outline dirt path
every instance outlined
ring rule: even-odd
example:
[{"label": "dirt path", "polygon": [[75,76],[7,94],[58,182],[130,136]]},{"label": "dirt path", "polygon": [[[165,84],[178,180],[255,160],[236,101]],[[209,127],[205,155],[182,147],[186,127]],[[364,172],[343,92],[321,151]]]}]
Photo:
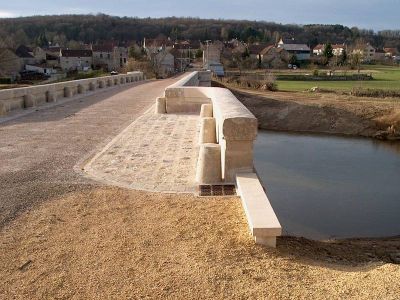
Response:
[{"label": "dirt path", "polygon": [[239,198],[197,198],[191,195],[175,195],[148,193],[117,188],[94,188],[89,190],[71,193],[44,203],[37,208],[23,215],[10,227],[1,231],[0,240],[0,294],[3,299],[325,299],[397,299],[400,292],[400,266],[389,263],[390,258],[382,254],[388,251],[399,251],[399,241],[393,240],[370,242],[366,243],[361,241],[326,243],[313,242],[301,239],[279,238],[277,250],[255,245],[249,234]]}]

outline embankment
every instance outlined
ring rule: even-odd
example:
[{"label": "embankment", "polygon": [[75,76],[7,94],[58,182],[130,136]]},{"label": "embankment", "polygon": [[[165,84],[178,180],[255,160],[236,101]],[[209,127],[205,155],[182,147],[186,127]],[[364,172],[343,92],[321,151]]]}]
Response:
[{"label": "embankment", "polygon": [[[342,95],[319,93],[314,94],[302,92],[269,92],[239,89],[231,86],[225,86],[231,89],[234,94],[258,119],[260,128],[272,130],[338,134],[396,140],[400,138],[400,99],[385,99],[365,98]],[[221,86],[218,82],[214,84]]]}]

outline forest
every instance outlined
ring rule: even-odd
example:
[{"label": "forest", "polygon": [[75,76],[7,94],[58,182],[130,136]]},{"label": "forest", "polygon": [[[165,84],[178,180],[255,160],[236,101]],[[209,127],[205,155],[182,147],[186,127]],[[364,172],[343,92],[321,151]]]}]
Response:
[{"label": "forest", "polygon": [[178,39],[201,40],[227,40],[235,38],[248,43],[259,42],[274,44],[280,37],[287,38],[295,38],[298,42],[305,43],[312,47],[320,43],[346,43],[350,45],[360,38],[378,48],[389,47],[395,47],[400,50],[400,30],[388,30],[376,32],[372,30],[362,29],[355,27],[350,28],[342,25],[324,25],[318,24],[302,25],[255,21],[188,18],[171,17],[167,18],[145,18],[109,16],[104,14],[90,15],[68,15],[38,16],[0,19],[0,47],[7,47],[14,48],[22,44],[33,46],[43,46],[49,43],[56,44],[65,47],[76,45],[80,43],[99,43],[113,41],[120,44],[143,40],[143,38],[155,38],[161,34],[174,40]]}]

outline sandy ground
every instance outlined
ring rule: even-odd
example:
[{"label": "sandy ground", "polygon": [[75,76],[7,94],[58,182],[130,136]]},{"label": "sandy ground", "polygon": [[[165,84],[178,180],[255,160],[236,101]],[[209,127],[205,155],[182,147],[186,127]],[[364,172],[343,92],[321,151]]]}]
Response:
[{"label": "sandy ground", "polygon": [[[230,87],[235,94],[249,109],[259,119],[259,125],[262,129],[319,133],[340,134],[359,136],[395,139],[400,139],[400,99],[384,99],[364,98],[326,93],[286,92],[268,92],[256,91],[248,89],[238,89],[234,87]],[[392,125],[396,131],[395,135],[388,129]]]},{"label": "sandy ground", "polygon": [[[239,199],[235,198],[196,198],[190,195],[155,194],[116,188],[96,188],[68,194],[64,197],[50,201],[23,215],[9,227],[2,230],[0,246],[0,294],[6,299],[215,299],[398,299],[400,292],[400,266],[385,262],[377,256],[385,249],[380,242],[367,246],[360,242],[329,244],[286,238],[279,239],[277,250],[255,245],[249,235]],[[399,249],[399,241],[386,244],[395,249]]]},{"label": "sandy ground", "polygon": [[400,239],[358,240],[331,242],[314,242],[296,238],[279,238],[277,249],[270,249],[255,245],[249,234],[239,198],[197,198],[191,195],[157,194],[105,186],[84,177],[73,169],[102,148],[114,137],[142,114],[174,79],[139,84],[135,87],[110,91],[43,110],[0,125],[0,299],[208,299],[327,299],[398,299],[400,292],[400,266],[393,263],[400,260]]}]

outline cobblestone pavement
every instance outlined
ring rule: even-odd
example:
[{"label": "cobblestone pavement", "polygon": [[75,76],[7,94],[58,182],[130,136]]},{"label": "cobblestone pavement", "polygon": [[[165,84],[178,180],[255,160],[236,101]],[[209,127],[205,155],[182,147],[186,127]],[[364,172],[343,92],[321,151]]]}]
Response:
[{"label": "cobblestone pavement", "polygon": [[87,173],[97,179],[120,186],[142,190],[165,192],[196,192],[195,174],[198,151],[197,141],[198,133],[198,115],[182,115],[154,114],[151,110],[138,119],[119,135],[101,152],[93,158],[85,168]]},{"label": "cobblestone pavement", "polygon": [[0,228],[7,224],[25,211],[30,210],[40,203],[74,191],[85,189],[98,183],[74,171],[74,167],[86,157],[91,157],[102,149],[106,144],[139,117],[154,104],[156,97],[161,96],[165,88],[180,78],[173,78],[164,80],[141,82],[115,88],[79,99],[74,99],[64,103],[58,103],[52,107],[41,107],[29,114],[0,124]]}]

